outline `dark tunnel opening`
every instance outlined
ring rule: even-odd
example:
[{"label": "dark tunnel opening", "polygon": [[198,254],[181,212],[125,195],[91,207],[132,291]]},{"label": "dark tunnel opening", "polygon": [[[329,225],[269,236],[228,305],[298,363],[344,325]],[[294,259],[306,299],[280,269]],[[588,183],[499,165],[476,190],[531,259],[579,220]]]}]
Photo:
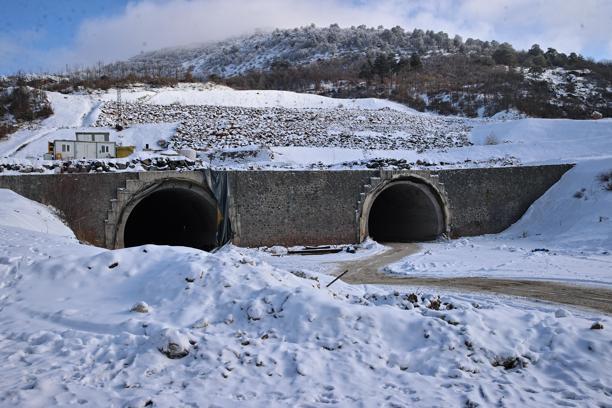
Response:
[{"label": "dark tunnel opening", "polygon": [[183,246],[191,247],[208,251],[216,247],[217,215],[217,208],[213,201],[206,198],[201,194],[186,188],[169,188],[154,192],[143,199],[134,207],[127,220],[124,232],[124,247],[130,247],[148,244]]},{"label": "dark tunnel opening", "polygon": [[379,242],[409,242],[433,240],[445,231],[444,213],[437,197],[427,185],[409,181],[399,181],[390,185],[377,196],[371,208],[368,219],[368,228],[370,237]]}]

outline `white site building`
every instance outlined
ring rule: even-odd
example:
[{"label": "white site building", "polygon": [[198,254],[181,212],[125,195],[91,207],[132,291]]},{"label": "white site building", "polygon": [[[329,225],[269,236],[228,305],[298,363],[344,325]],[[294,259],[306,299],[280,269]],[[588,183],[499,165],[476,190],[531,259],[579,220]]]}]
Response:
[{"label": "white site building", "polygon": [[72,159],[89,159],[112,158],[117,156],[117,147],[115,142],[110,141],[110,136],[109,132],[81,131],[83,132],[76,132],[76,140],[57,140],[49,143],[48,155],[53,159],[59,160]]}]

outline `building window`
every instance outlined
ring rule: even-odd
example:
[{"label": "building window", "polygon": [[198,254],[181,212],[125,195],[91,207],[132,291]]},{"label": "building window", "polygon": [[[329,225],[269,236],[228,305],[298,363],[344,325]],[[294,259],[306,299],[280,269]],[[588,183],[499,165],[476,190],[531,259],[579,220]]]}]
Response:
[{"label": "building window", "polygon": [[106,146],[102,145],[101,148],[101,153],[109,153],[109,146]]},{"label": "building window", "polygon": [[62,144],[62,152],[70,152],[70,145],[68,145]]}]

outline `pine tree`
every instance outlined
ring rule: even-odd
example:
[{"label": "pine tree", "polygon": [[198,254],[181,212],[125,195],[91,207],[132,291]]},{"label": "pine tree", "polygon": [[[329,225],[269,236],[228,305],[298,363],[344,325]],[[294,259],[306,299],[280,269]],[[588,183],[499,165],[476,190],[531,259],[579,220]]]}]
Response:
[{"label": "pine tree", "polygon": [[410,59],[410,67],[413,69],[418,69],[422,67],[422,63],[420,58],[418,54],[416,53],[412,53]]}]

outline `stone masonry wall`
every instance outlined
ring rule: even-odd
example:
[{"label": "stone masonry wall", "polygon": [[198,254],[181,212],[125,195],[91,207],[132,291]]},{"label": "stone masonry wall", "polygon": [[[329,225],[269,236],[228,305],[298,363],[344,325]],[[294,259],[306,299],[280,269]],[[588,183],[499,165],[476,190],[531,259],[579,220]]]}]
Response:
[{"label": "stone masonry wall", "polygon": [[[234,243],[241,246],[304,245],[355,243],[359,241],[359,203],[372,180],[382,177],[389,177],[393,172],[381,173],[375,170],[344,170],[336,171],[228,171],[230,215]],[[443,191],[449,206],[451,237],[456,237],[500,232],[518,220],[528,207],[561,177],[572,165],[487,168],[429,171],[443,186]],[[61,211],[78,238],[97,246],[107,246],[105,227],[112,199],[116,199],[120,188],[124,189],[128,185],[179,177],[178,173],[169,171],[150,174],[144,179],[137,173],[57,174],[0,176],[0,188],[8,188],[28,198],[54,207]],[[180,177],[188,177],[198,184],[205,179],[197,172],[182,172]],[[126,205],[120,200],[116,200],[115,205]]]},{"label": "stone masonry wall", "polygon": [[450,219],[450,233],[452,238],[501,232],[520,219],[529,206],[555,184],[572,165],[550,165],[543,166],[508,167],[464,169],[438,171],[439,182],[443,183],[449,205]]},{"label": "stone masonry wall", "polygon": [[43,204],[52,206],[61,211],[64,219],[79,239],[97,246],[105,247],[105,219],[110,206],[110,199],[115,198],[117,193],[117,189],[125,186],[126,180],[138,178],[137,173],[85,173],[83,174],[57,174],[0,176],[0,188],[10,189],[25,197]]},{"label": "stone masonry wall", "polygon": [[358,241],[358,222],[356,216],[357,203],[362,186],[368,182],[369,176],[377,173],[372,171],[237,171],[229,173],[230,195],[230,204],[235,244],[242,246],[287,245],[310,245],[336,243],[354,243]]}]

